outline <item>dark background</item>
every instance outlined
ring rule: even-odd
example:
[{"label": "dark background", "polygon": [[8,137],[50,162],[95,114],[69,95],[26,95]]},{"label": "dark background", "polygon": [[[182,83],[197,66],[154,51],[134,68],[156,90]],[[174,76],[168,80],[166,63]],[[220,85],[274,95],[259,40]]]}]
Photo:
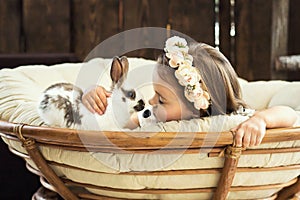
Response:
[{"label": "dark background", "polygon": [[[216,12],[215,0],[79,0],[0,0],[0,55],[23,54],[64,54],[59,57],[68,55],[82,61],[92,49],[101,42],[110,37],[125,30],[141,27],[166,27],[170,25],[171,29],[184,33],[197,41],[215,45],[215,22],[218,21],[220,26],[220,49],[230,60],[238,75],[249,80],[265,80],[278,78],[285,79],[299,79],[299,74],[283,72],[277,73],[274,69],[274,62],[277,56],[300,54],[300,13],[298,9],[300,5],[300,0],[234,0],[235,4],[230,4],[230,0],[219,0],[218,12]],[[129,56],[139,56],[147,58],[155,58],[154,50],[143,50],[132,52]],[[235,35],[230,37],[230,29],[233,22],[235,26]],[[4,62],[0,59],[0,66]]]},{"label": "dark background", "polygon": [[39,177],[31,173],[26,169],[24,160],[18,157],[13,155],[8,149],[6,144],[1,141],[0,144],[0,162],[1,160],[0,169],[0,200],[30,200],[35,191],[39,188]]},{"label": "dark background", "polygon": [[[219,12],[215,12],[215,0],[66,0],[0,0],[0,69],[4,67],[14,67],[26,64],[50,64],[83,61],[89,52],[98,44],[111,36],[129,29],[148,26],[159,27],[167,27],[183,33],[200,42],[204,42],[215,46],[215,22],[218,21],[220,26],[219,43],[220,50],[228,57],[239,76],[251,80],[265,80],[281,78],[287,80],[300,80],[300,71],[276,71],[274,65],[275,61],[279,56],[300,54],[300,1],[296,0],[235,0],[235,4],[230,4],[230,0],[220,0]],[[9,152],[5,144],[0,141],[0,199],[30,199],[39,186],[38,177],[27,171],[23,160]],[[127,55],[155,59],[156,55],[154,50],[137,50]],[[235,35],[231,37],[230,32],[231,24],[235,23]]]}]

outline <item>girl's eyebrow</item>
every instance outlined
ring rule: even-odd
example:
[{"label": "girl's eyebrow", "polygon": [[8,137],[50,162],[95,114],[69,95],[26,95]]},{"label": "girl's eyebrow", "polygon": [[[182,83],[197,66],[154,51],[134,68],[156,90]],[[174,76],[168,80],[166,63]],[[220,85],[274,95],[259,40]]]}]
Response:
[{"label": "girl's eyebrow", "polygon": [[158,96],[164,99],[165,99],[159,92],[155,91]]},{"label": "girl's eyebrow", "polygon": [[157,95],[161,95],[160,94],[156,89],[155,92]]}]

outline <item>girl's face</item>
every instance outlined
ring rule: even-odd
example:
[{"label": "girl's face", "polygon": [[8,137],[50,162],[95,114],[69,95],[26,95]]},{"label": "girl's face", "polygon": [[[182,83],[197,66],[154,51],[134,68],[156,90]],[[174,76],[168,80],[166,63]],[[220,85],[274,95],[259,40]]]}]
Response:
[{"label": "girl's face", "polygon": [[183,103],[173,90],[173,88],[168,84],[161,79],[157,77],[153,86],[155,93],[155,95],[149,100],[149,104],[153,106],[153,111],[158,121],[162,121],[163,122],[167,121],[184,119],[188,119],[192,117],[192,112],[188,110],[184,103]]}]

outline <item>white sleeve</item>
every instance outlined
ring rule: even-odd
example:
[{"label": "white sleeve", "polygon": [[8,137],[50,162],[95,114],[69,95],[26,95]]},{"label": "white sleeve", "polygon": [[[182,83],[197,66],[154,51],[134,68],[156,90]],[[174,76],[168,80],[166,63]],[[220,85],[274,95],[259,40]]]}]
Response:
[{"label": "white sleeve", "polygon": [[242,106],[240,106],[236,112],[236,114],[244,116],[252,117],[254,115],[255,111],[254,109],[246,108],[245,108]]}]

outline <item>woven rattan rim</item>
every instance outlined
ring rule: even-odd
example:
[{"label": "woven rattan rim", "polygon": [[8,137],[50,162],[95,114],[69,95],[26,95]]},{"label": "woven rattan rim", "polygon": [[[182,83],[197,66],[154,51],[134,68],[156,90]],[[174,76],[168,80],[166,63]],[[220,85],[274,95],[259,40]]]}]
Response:
[{"label": "woven rattan rim", "polygon": [[[96,152],[105,149],[114,151],[118,151],[119,149],[131,151],[139,151],[150,152],[158,149],[162,149],[167,151],[179,149],[197,149],[207,147],[224,147],[233,143],[233,137],[230,131],[219,133],[217,140],[210,143],[209,141],[205,140],[207,138],[207,134],[216,134],[209,132],[160,132],[156,133],[150,132],[126,132],[104,131],[83,131],[68,129],[43,127],[28,125],[22,125],[21,133],[24,138],[31,138],[41,144],[67,147],[71,149],[84,150],[87,148]],[[296,140],[300,140],[300,127],[291,128],[268,129],[262,143],[277,142]],[[16,136],[16,126],[20,127],[20,124],[10,123],[11,122],[0,121],[0,136]],[[83,143],[81,137],[89,138],[88,142]],[[190,144],[187,147],[186,144]]]}]

